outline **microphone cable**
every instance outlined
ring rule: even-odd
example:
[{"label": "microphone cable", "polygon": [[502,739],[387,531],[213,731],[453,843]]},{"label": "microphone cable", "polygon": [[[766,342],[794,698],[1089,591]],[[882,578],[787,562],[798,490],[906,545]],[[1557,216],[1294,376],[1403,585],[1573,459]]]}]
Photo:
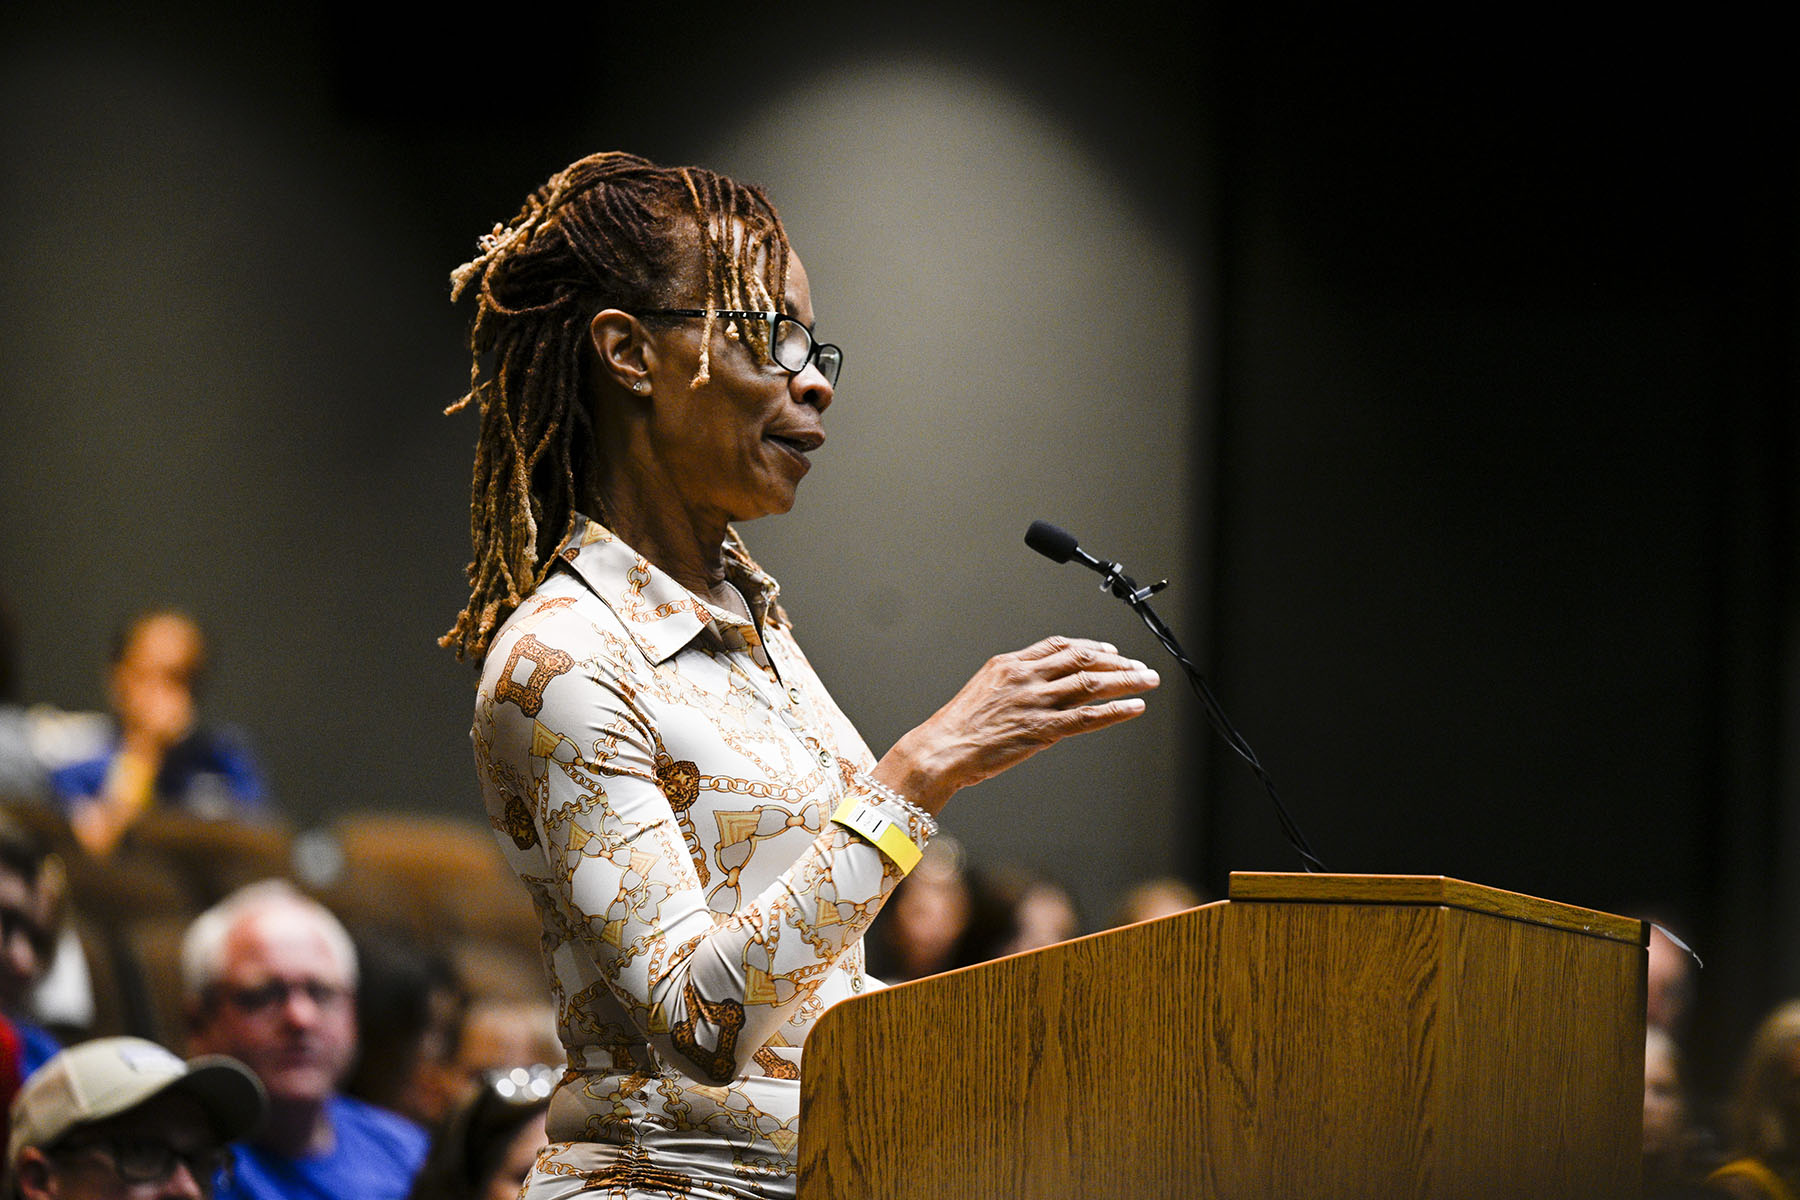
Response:
[{"label": "microphone cable", "polygon": [[1310,874],[1325,870],[1279,796],[1275,783],[1255,752],[1231,722],[1197,666],[1188,658],[1172,631],[1152,609],[1148,599],[1168,586],[1166,580],[1142,588],[1124,572],[1120,562],[1103,562],[1082,550],[1074,536],[1047,521],[1033,521],[1025,536],[1027,546],[1060,564],[1075,560],[1103,575],[1102,587],[1130,607],[1183,670],[1213,729],[1248,766],[1263,786],[1274,807],[1280,828]]}]

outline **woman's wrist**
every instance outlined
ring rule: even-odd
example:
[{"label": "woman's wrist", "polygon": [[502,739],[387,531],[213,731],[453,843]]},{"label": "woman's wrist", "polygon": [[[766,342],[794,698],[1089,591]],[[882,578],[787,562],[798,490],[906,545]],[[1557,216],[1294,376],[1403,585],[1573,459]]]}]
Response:
[{"label": "woman's wrist", "polygon": [[909,734],[900,739],[868,774],[872,780],[896,792],[906,800],[934,818],[939,815],[958,789],[943,782],[943,773],[933,770],[913,735]]},{"label": "woman's wrist", "polygon": [[878,802],[885,802],[906,815],[910,833],[916,838],[928,839],[938,834],[939,826],[935,817],[895,789],[874,778],[869,772],[857,771],[854,777],[856,782]]}]

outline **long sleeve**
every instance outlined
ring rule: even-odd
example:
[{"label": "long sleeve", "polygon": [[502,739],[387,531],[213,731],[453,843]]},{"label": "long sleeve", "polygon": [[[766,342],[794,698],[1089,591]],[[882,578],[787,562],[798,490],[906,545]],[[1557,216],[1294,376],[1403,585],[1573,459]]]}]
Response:
[{"label": "long sleeve", "polygon": [[[864,986],[858,941],[900,876],[879,850],[829,820],[872,756],[810,669],[774,600],[776,587],[733,545],[737,576],[763,620],[713,607],[680,587],[598,526],[587,523],[563,554],[564,563],[507,623],[485,659],[473,735],[485,803],[514,869],[530,890],[544,923],[546,959],[573,1068],[654,1075],[674,1070],[714,1086],[748,1074],[796,1079],[799,1044],[822,1006]],[[923,844],[918,818],[876,795],[862,797]]]},{"label": "long sleeve", "polygon": [[[878,851],[828,821],[845,788],[840,747],[799,713],[767,704],[765,691],[796,705],[784,690],[757,687],[759,668],[745,650],[690,648],[658,670],[621,634],[598,631],[581,613],[565,610],[497,643],[491,661],[514,664],[508,678],[484,681],[476,738],[483,776],[496,783],[504,825],[526,843],[516,864],[554,928],[553,962],[559,980],[602,983],[637,1035],[708,1082],[724,1082],[791,1017],[870,921],[898,877]],[[694,807],[703,791],[731,798],[708,806],[710,829],[696,823]],[[590,1017],[606,1009],[575,1000]]]}]

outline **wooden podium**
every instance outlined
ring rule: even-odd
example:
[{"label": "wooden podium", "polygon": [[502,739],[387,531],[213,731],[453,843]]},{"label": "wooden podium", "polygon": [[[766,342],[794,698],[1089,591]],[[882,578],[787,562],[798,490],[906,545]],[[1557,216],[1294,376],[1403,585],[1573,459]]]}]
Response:
[{"label": "wooden podium", "polygon": [[1639,1192],[1647,928],[1644,923],[1439,877],[1234,873],[1227,901],[855,998],[829,1009],[807,1039],[803,1074],[799,1200],[1411,1200],[1628,1200]]}]

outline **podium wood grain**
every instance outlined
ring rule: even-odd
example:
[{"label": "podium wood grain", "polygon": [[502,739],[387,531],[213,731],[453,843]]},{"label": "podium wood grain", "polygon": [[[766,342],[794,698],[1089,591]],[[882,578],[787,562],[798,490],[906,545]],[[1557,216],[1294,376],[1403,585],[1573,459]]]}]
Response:
[{"label": "podium wood grain", "polygon": [[1435,877],[1238,875],[1227,902],[856,998],[827,1012],[807,1041],[802,1087],[800,1200],[881,1200],[1354,1198],[1449,1200],[1633,1197],[1637,1191],[1642,1091],[1644,964],[1643,923]]}]

